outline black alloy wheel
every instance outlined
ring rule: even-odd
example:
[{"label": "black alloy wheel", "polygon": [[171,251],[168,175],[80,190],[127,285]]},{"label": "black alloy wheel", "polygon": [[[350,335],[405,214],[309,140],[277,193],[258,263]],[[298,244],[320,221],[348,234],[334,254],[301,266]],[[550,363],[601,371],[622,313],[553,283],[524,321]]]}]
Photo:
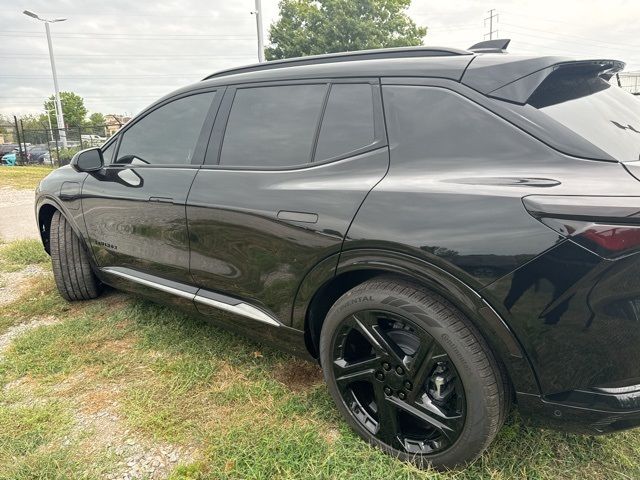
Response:
[{"label": "black alloy wheel", "polygon": [[364,439],[388,453],[423,468],[429,466],[443,470],[462,466],[477,458],[492,441],[502,424],[510,405],[508,381],[503,369],[499,366],[486,342],[472,323],[446,300],[418,284],[393,277],[382,277],[366,281],[346,293],[336,301],[325,318],[320,339],[320,358],[328,388],[338,408],[349,425]]},{"label": "black alloy wheel", "polygon": [[410,454],[429,454],[441,451],[454,443],[461,433],[465,417],[465,399],[464,390],[456,369],[446,352],[434,338],[421,328],[400,315],[379,310],[363,310],[355,313],[345,320],[334,344],[332,366],[339,391],[346,406],[354,417],[372,434],[391,447]]}]

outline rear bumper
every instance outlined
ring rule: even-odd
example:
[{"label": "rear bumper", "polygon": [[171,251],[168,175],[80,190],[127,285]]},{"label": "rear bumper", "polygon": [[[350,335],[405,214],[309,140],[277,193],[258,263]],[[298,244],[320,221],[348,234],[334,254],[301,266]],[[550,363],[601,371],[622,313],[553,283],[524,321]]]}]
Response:
[{"label": "rear bumper", "polygon": [[594,390],[577,390],[555,395],[551,398],[544,398],[536,395],[517,393],[518,406],[522,416],[538,425],[569,432],[595,435],[608,433],[633,428],[640,426],[640,385],[637,390],[635,388],[628,392],[620,393],[613,393]]}]

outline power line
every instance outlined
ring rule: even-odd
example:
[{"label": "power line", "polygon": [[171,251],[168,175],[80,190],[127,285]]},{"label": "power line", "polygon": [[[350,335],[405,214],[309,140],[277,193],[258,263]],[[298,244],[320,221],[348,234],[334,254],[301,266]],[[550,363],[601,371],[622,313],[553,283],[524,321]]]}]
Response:
[{"label": "power line", "polygon": [[151,14],[147,13],[133,14],[129,13],[125,14],[121,12],[108,13],[102,12],[89,12],[83,13],[74,11],[65,13],[61,12],[43,12],[42,16],[57,16],[70,17],[89,16],[94,18],[107,17],[113,17],[113,16],[121,18],[130,17],[156,17],[173,19],[174,18],[219,18],[219,15],[215,14],[181,15],[175,15],[169,11],[165,14]]},{"label": "power line", "polygon": [[[519,39],[513,41],[513,45],[518,46],[523,46],[521,45],[532,47],[526,49],[539,56],[541,50],[548,51],[561,55],[570,56],[575,56],[579,57],[585,55],[585,51],[579,52],[570,48],[568,49],[562,47],[548,46],[543,44],[537,43],[538,44],[524,41]],[[507,35],[513,38],[519,35],[523,35],[529,37],[529,35],[518,33],[520,32],[514,32],[514,35],[509,34]],[[633,60],[640,59],[640,57],[637,56],[633,57],[627,57]],[[533,38],[539,38],[538,36]]]},{"label": "power line", "polygon": [[[532,38],[542,40],[547,40],[563,44],[563,45],[568,44],[581,46],[583,51],[577,55],[582,55],[586,51],[592,50],[596,48],[611,50],[616,50],[625,54],[623,55],[633,58],[637,58],[638,52],[634,49],[626,49],[619,47],[612,47],[593,44],[593,45],[567,40],[557,37],[548,37],[537,34],[531,34],[518,31],[514,31],[514,35],[510,35],[513,37],[523,36],[528,38]],[[523,43],[519,38],[516,43]],[[564,49],[567,51],[572,51],[569,49]],[[541,45],[537,46],[541,48]],[[544,48],[548,48],[545,45]],[[515,28],[511,26],[510,28]]]},{"label": "power line", "polygon": [[[218,39],[222,38],[229,39],[252,39],[253,37],[249,35],[225,34],[152,34],[106,33],[67,32],[62,32],[51,36],[55,38],[129,38],[144,39],[164,39],[168,37],[168,39]],[[42,36],[41,32],[29,31],[17,31],[3,30],[0,34],[0,36],[13,37],[21,37],[38,38]]]},{"label": "power line", "polygon": [[491,40],[493,39],[494,32],[497,38],[498,34],[498,29],[494,30],[493,27],[493,19],[495,18],[497,24],[498,18],[498,14],[493,12],[497,11],[494,9],[490,9],[488,12],[489,16],[488,17],[484,19],[484,25],[487,26],[487,21],[489,26],[489,31],[486,35],[485,33],[485,39],[488,35],[490,41]]},{"label": "power line", "polygon": [[[154,98],[158,98],[158,95],[143,95],[139,96],[125,95],[97,95],[95,96],[83,96],[83,100],[88,100],[99,98],[127,98],[131,99]],[[19,98],[28,99],[32,98],[35,99],[43,99],[46,101],[50,101],[49,97],[44,97],[36,95],[32,95],[30,96],[0,96],[0,98],[16,98],[21,99]]]},{"label": "power line", "polygon": [[[115,75],[111,74],[103,75],[99,74],[83,75],[59,75],[59,78],[95,79],[99,79],[103,78],[108,79],[116,79],[120,78],[124,79],[143,78],[163,78],[168,77],[173,78],[198,77],[204,77],[212,72],[202,72],[200,73],[191,73],[169,74],[143,74],[121,75]],[[49,75],[41,75],[27,74],[23,75],[17,74],[0,74],[0,78],[15,78],[30,79],[49,78]]]},{"label": "power line", "polygon": [[[555,36],[563,41],[574,43],[584,44],[585,42],[604,47],[615,46],[621,47],[626,49],[639,50],[640,46],[616,43],[590,39],[586,37],[570,34],[566,34],[558,35],[548,31],[510,23],[504,22],[501,24],[518,29],[535,32],[538,32]],[[568,40],[565,40],[565,37],[572,37],[580,40],[580,42]]]},{"label": "power line", "polygon": [[547,22],[559,24],[568,25],[575,27],[576,25],[575,19],[574,21],[557,20],[559,19],[540,16],[532,15],[527,12],[524,16],[521,12],[517,12],[506,10],[503,7],[501,10],[502,13],[517,17],[524,17],[528,20],[533,18],[534,19],[541,20]]},{"label": "power line", "polygon": [[[156,54],[134,55],[110,54],[57,54],[56,57],[81,58],[133,58],[137,59],[142,58],[228,58],[253,58],[253,55],[227,55],[205,54]],[[26,57],[35,58],[46,58],[47,54],[18,53],[16,54],[6,54],[0,55],[0,58],[22,58]]]}]

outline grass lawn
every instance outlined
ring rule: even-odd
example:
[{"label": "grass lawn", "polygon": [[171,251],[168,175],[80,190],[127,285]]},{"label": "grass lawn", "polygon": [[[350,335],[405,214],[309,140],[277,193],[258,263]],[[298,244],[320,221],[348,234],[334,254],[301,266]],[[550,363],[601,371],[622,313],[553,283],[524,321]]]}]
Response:
[{"label": "grass lawn", "polygon": [[10,187],[18,189],[35,189],[41,179],[53,170],[53,167],[49,166],[0,166],[0,188],[5,187]]},{"label": "grass lawn", "polygon": [[[514,412],[489,451],[467,470],[444,474],[418,470],[372,449],[352,434],[339,417],[326,390],[318,367],[239,337],[174,310],[111,290],[97,301],[68,304],[57,295],[48,264],[38,263],[41,272],[9,287],[19,289],[19,296],[0,307],[0,479],[55,478],[121,478],[140,457],[161,465],[149,473],[132,474],[134,478],[210,479],[458,479],[640,479],[640,430],[601,437],[573,436],[526,426]],[[17,268],[43,259],[34,253],[36,242],[0,246],[0,269],[13,276]],[[1,350],[3,336],[15,331],[17,325],[36,326],[15,337],[7,349]]]}]

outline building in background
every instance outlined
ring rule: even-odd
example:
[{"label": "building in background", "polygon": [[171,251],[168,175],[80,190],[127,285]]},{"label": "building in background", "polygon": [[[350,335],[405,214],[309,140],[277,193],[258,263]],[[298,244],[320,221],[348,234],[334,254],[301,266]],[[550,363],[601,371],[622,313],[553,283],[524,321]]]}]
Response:
[{"label": "building in background", "polygon": [[624,72],[620,73],[616,76],[618,83],[620,87],[626,90],[635,95],[640,95],[640,70],[635,72]]},{"label": "building in background", "polygon": [[105,127],[106,129],[106,133],[107,137],[111,137],[114,134],[125,124],[132,118],[127,116],[113,114],[105,115],[106,123]]}]

